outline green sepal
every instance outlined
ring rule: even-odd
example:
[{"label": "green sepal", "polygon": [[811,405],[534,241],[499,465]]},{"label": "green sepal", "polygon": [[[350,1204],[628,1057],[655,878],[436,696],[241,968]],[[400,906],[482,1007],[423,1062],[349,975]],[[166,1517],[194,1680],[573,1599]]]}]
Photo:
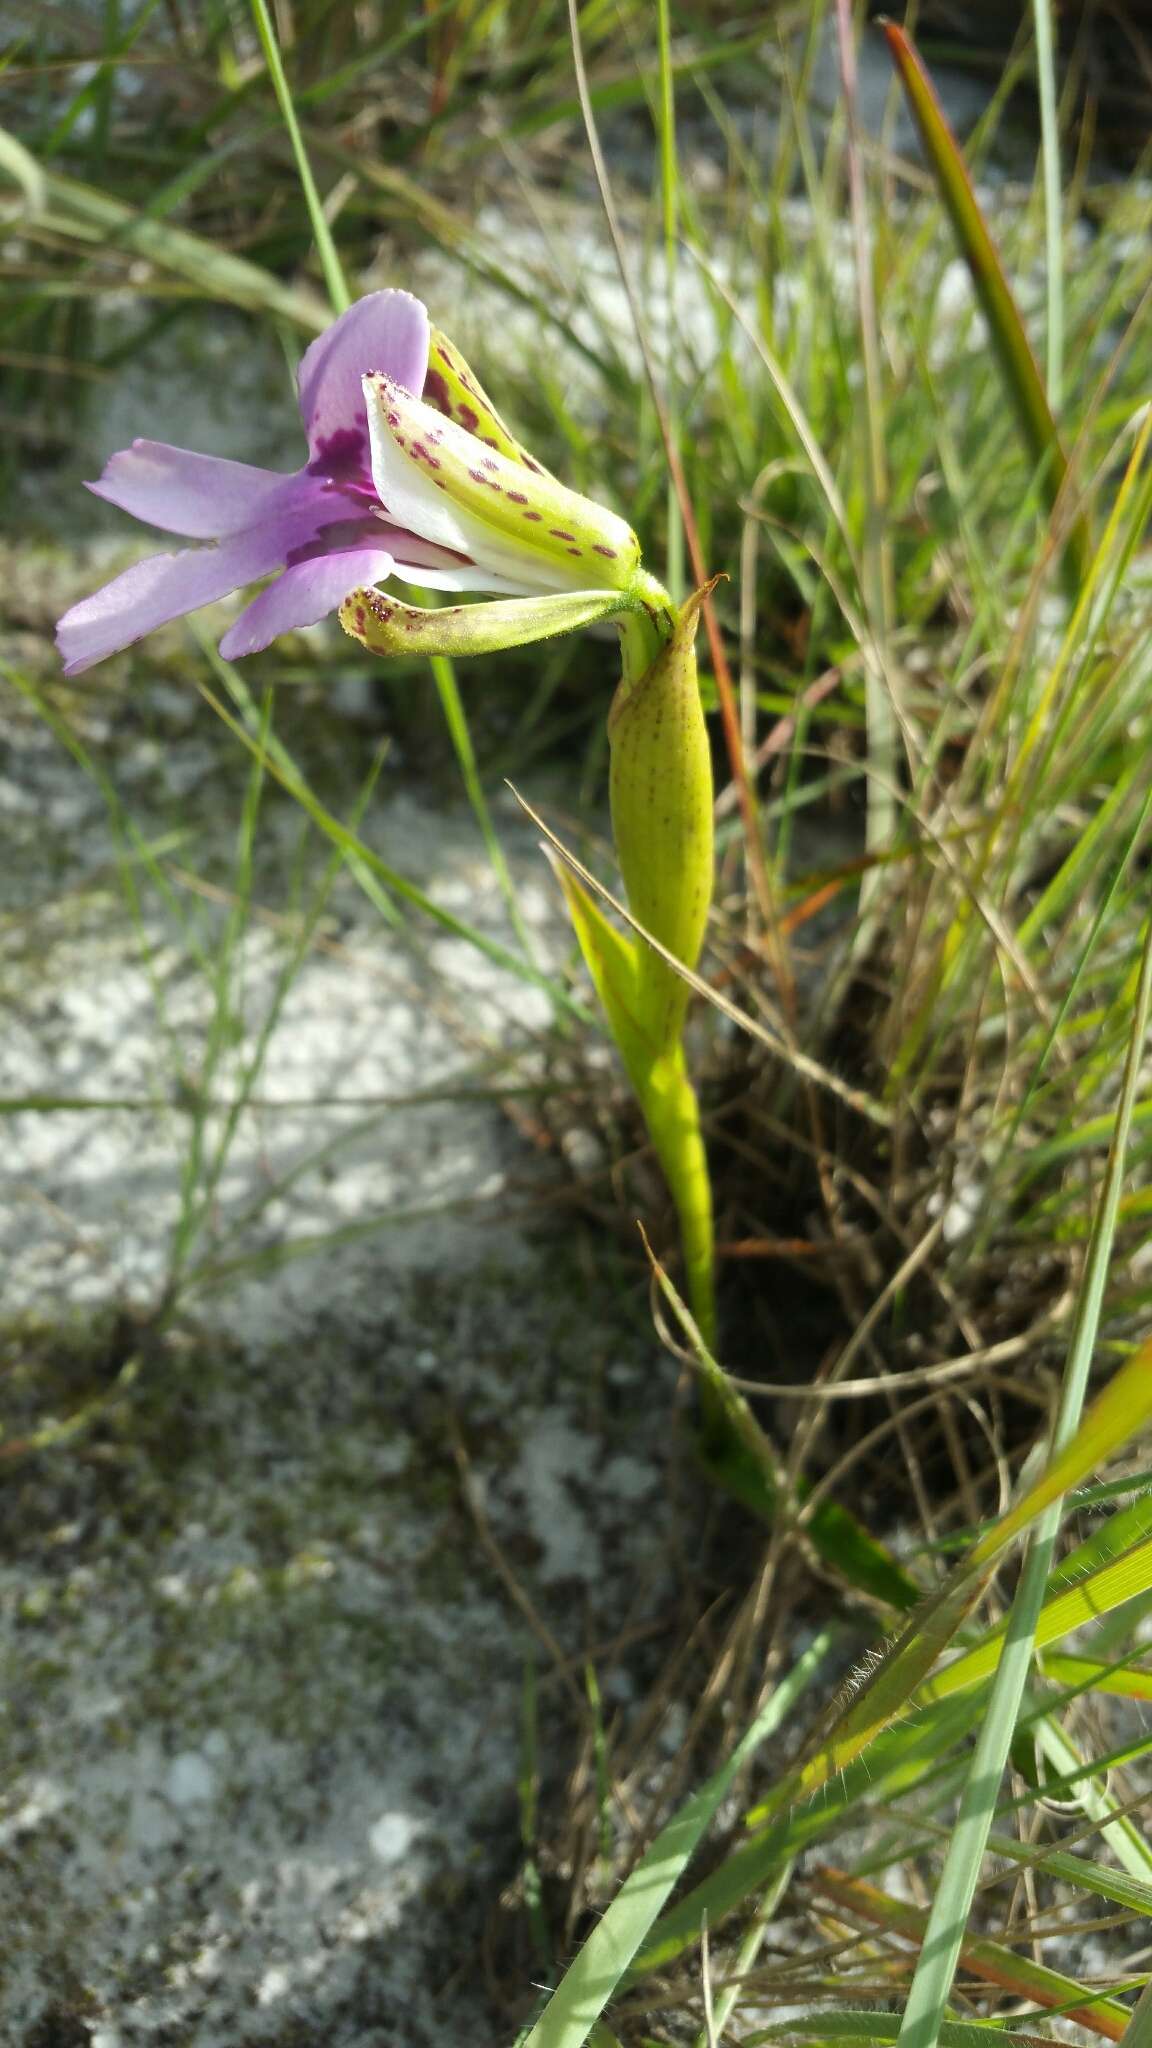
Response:
[{"label": "green sepal", "polygon": [[502,651],[581,629],[627,609],[627,600],[617,591],[576,592],[430,608],[412,607],[372,588],[354,591],[341,605],[338,616],[345,631],[375,653],[387,657],[405,654],[464,656]]}]

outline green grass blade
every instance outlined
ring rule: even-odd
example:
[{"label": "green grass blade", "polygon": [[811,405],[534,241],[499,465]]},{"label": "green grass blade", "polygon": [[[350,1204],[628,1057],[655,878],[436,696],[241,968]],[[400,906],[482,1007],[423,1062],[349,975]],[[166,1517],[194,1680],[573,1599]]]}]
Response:
[{"label": "green grass blade", "polygon": [[[659,112],[659,141],[665,276],[669,324],[665,372],[665,397],[669,437],[679,450],[678,350],[675,325],[679,191],[675,113],[675,85],[672,61],[669,0],[656,0],[660,79]],[[674,605],[681,604],[684,594],[684,526],[675,476],[670,473],[667,488],[666,584]]]},{"label": "green grass blade", "polygon": [[[810,2012],[801,2012],[788,2020],[743,2036],[746,2048],[767,2048],[768,2043],[843,2041],[883,2044],[896,2041],[899,2028],[899,2015],[880,2011],[817,2008]],[[993,2031],[985,2024],[946,2022],[941,2030],[941,2048],[990,2048],[990,2041],[1008,2044],[1008,2048],[1036,2048],[1037,2036],[997,2027]]]},{"label": "green grass blade", "polygon": [[[902,2048],[935,2048],[964,1942],[967,1923],[1034,1652],[1035,1640],[1062,1515],[1062,1497],[1057,1493],[1041,1510],[1008,1620],[993,1685],[932,1906],[899,2037]],[[1132,1116],[1144,1052],[1152,990],[1152,922],[1147,932],[1111,1151],[1078,1300],[1054,1433],[1055,1464],[1077,1434],[1093,1358],[1118,1216]]]},{"label": "green grass blade", "polygon": [[126,204],[92,186],[47,170],[42,177],[47,200],[42,225],[49,233],[104,250],[122,248],[145,259],[161,271],[181,279],[208,299],[229,303],[249,311],[274,315],[306,334],[318,334],[330,323],[331,314],[323,298],[304,289],[288,286],[259,265],[219,247],[202,237]]},{"label": "green grass blade", "polygon": [[909,1702],[978,1599],[991,1569],[1013,1541],[1143,1427],[1152,1415],[1152,1341],[1130,1359],[1099,1396],[1070,1443],[1055,1456],[1021,1501],[983,1536],[929,1600],[913,1615],[859,1687],[852,1688],[835,1721],[797,1766],[778,1783],[763,1811],[774,1812],[792,1800],[818,1791],[869,1748],[885,1728],[904,1716]]},{"label": "green grass blade", "polygon": [[[1015,1864],[1034,1868],[1083,1894],[1095,1896],[1145,1916],[1152,1914],[1152,1884],[1126,1873],[1058,1848],[1045,1848],[1041,1851],[1013,1836],[994,1833],[989,1836],[988,1852]],[[1082,1769],[1077,1779],[1077,1792],[1085,1779]]]},{"label": "green grass blade", "polygon": [[1059,412],[1062,396],[1064,340],[1064,311],[1061,179],[1054,40],[1051,0],[1033,0],[1041,129],[1041,157],[1045,218],[1047,318],[1046,330],[1046,384],[1048,405],[1054,417]]},{"label": "green grass blade", "polygon": [[1144,1989],[1132,2013],[1131,2019],[1123,2037],[1124,2048],[1152,2048],[1152,1979]]},{"label": "green grass blade", "polygon": [[776,1689],[726,1763],[689,1800],[659,1834],[586,1941],[523,2042],[522,2048],[582,2048],[628,1969],[715,1814],[753,1754],[781,1726],[825,1659],[834,1639],[831,1630],[820,1634]]},{"label": "green grass blade", "polygon": [[[1078,1796],[1083,1811],[1098,1824],[1100,1836],[1124,1871],[1141,1887],[1143,1913],[1152,1910],[1152,1850],[1129,1816],[1117,1813],[1117,1803],[1108,1792],[1104,1780],[1087,1774],[1082,1780]],[[1035,1734],[1037,1746],[1049,1764],[1062,1773],[1079,1769],[1086,1763],[1054,1716],[1037,1722]]]},{"label": "green grass blade", "polygon": [[881,1736],[868,1758],[851,1765],[813,1800],[735,1847],[711,1874],[661,1916],[634,1965],[631,1981],[665,1969],[699,1940],[702,1924],[715,1928],[777,1877],[781,1869],[822,1836],[837,1829],[863,1799],[892,1799],[921,1782],[927,1772],[937,1769],[942,1751],[966,1732],[973,1721],[970,1703]]},{"label": "green grass blade", "polygon": [[[1036,1621],[1035,1645],[1042,1649],[1152,1591],[1152,1542],[1139,1545],[1122,1557],[1085,1575],[1080,1582],[1047,1599]],[[915,1695],[920,1703],[947,1698],[982,1682],[997,1669],[1006,1623],[1001,1623],[986,1638],[949,1664]]]},{"label": "green grass blade", "polygon": [[[1050,508],[1054,507],[1068,480],[1068,465],[1032,349],[996,246],[989,231],[962,154],[948,124],[933,85],[911,42],[897,25],[886,22],[884,31],[955,235],[969,267],[1025,447],[1037,471]],[[1088,521],[1080,514],[1069,533],[1066,555],[1073,590],[1078,589],[1087,576],[1092,553]]]},{"label": "green grass blade", "polygon": [[48,187],[47,180],[38,162],[27,148],[6,130],[0,130],[0,177],[6,177],[14,182],[22,192],[27,215],[33,222],[46,212],[48,204]]},{"label": "green grass blade", "polygon": [[[553,1002],[584,1023],[590,1020],[588,1010],[570,998],[558,982],[441,906],[415,884],[395,870],[344,825],[321,803],[287,755],[264,755],[264,765],[298,803],[324,835],[341,851],[353,876],[375,902],[375,885],[383,884],[385,890],[418,910],[450,935],[466,940],[496,965],[547,993]],[[259,742],[206,685],[199,686],[205,700],[251,754],[262,754]]]},{"label": "green grass blade", "polygon": [[292,149],[333,313],[337,315],[347,309],[351,298],[309,162],[273,25],[266,0],[251,0],[251,6],[269,74]]},{"label": "green grass blade", "polygon": [[[1026,1997],[1054,2012],[1058,2011],[1113,2039],[1120,2039],[1129,2013],[1119,1999],[1097,1995],[1071,1977],[1019,1954],[1005,1944],[979,1936],[964,1940],[964,1960],[974,1974],[1019,1997]],[[812,1881],[818,1895],[845,1906],[853,1917],[921,1941],[926,1949],[929,1941],[928,1916],[923,1910],[840,1871],[822,1869]]]},{"label": "green grass blade", "polygon": [[483,839],[493,873],[508,910],[510,922],[526,958],[533,962],[536,956],[531,934],[522,915],[514,884],[481,782],[465,708],[458,686],[454,664],[448,656],[439,654],[428,657],[467,796]]},{"label": "green grass blade", "polygon": [[[1116,1663],[1102,1663],[1098,1660],[1055,1653],[1044,1658],[1044,1672],[1050,1678],[1073,1687],[1078,1692],[1094,1691],[1145,1702],[1152,1702],[1152,1669],[1127,1663],[1122,1660]],[[1149,1583],[1152,1588],[1152,1574]]]}]

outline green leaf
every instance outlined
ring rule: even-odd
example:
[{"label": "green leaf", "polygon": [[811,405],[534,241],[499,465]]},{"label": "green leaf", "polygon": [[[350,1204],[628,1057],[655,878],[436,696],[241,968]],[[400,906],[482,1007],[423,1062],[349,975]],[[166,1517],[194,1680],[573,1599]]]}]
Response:
[{"label": "green leaf", "polygon": [[635,1013],[637,973],[636,946],[613,927],[570,868],[549,854],[554,871],[561,887],[581,951],[613,1037],[634,1087],[639,1095],[645,1086],[654,1051],[642,1032]]},{"label": "green leaf", "polygon": [[[999,255],[983,215],[961,151],[948,124],[933,85],[913,45],[898,25],[885,23],[884,32],[962,254],[967,261],[1026,450],[1036,466],[1049,507],[1054,509],[1068,478],[1068,464],[1045,392],[1044,384]],[[1066,557],[1074,593],[1086,581],[1093,552],[1087,520],[1080,514],[1069,532]]]}]

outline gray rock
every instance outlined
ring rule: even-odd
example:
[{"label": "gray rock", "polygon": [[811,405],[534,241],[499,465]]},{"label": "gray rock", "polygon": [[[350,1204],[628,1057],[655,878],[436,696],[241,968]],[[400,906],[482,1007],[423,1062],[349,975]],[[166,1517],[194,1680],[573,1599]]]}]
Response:
[{"label": "gray rock", "polygon": [[[569,1695],[478,1533],[482,1522],[545,1628],[575,1657],[658,1608],[668,1586],[658,1489],[673,1376],[589,1276],[607,1248],[524,1224],[557,1189],[485,1093],[494,1062],[533,1053],[551,1017],[547,997],[416,918],[390,930],[343,875],[282,998],[277,985],[326,849],[300,845],[299,813],[272,787],[255,837],[252,915],[234,950],[224,1006],[217,984],[245,774],[238,750],[195,699],[162,682],[129,701],[106,682],[68,714],[131,808],[137,842],[159,848],[169,901],[134,862],[141,914],[128,917],[118,862],[132,858],[96,788],[18,704],[4,706],[9,785],[0,970],[9,1017],[0,1087],[7,1098],[94,1098],[103,1108],[32,1107],[6,1116],[0,1237],[6,1268],[4,1414],[9,1445],[48,1440],[10,1463],[0,1511],[0,1642],[6,1682],[1,1730],[0,1891],[7,1934],[0,2035],[20,2048],[56,2041],[119,2048],[415,2047],[442,2040],[498,2048],[512,2035],[486,2003],[480,1945],[487,1916],[521,1860],[517,1795],[525,1666],[539,1665],[541,1767],[557,1773],[571,1760]],[[491,936],[513,944],[470,816],[423,800],[387,771],[366,831],[390,859]],[[531,835],[510,811],[500,821],[543,957],[562,931]],[[342,814],[372,741],[334,718],[313,745],[310,768]],[[267,1032],[252,1102],[231,1119],[227,1106]]]}]

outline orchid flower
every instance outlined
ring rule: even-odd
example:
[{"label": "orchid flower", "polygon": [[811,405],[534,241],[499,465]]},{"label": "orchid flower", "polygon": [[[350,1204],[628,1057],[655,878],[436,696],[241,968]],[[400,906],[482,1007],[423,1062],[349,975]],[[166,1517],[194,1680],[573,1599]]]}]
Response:
[{"label": "orchid flower", "polygon": [[[113,456],[92,491],[143,520],[204,545],[146,559],[67,612],[57,632],[67,674],[75,674],[166,623],[261,578],[276,576],[243,610],[219,643],[226,659],[263,649],[279,634],[338,612],[345,629],[375,653],[469,654],[513,648],[615,617],[621,632],[623,676],[609,718],[612,830],[637,935],[620,933],[567,868],[560,875],[579,943],[678,1209],[690,1299],[707,1342],[714,1330],[711,1191],[696,1099],[682,1045],[689,988],[676,967],[696,967],[712,892],[712,781],[693,650],[701,592],[678,611],[641,565],[639,542],[623,518],[562,485],[519,445],[450,341],[430,326],[424,305],[403,291],[380,291],[351,306],[304,354],[298,383],[309,460],[289,476],[144,440]],[[433,589],[489,595],[494,601],[422,609],[378,588],[393,577]]]},{"label": "orchid flower", "polygon": [[297,472],[286,474],[141,439],[111,457],[92,492],[143,521],[202,545],[149,557],[70,610],[59,622],[58,646],[71,676],[175,619],[270,575],[277,578],[247,605],[221,639],[220,650],[229,660],[261,650],[281,633],[318,622],[354,593],[395,577],[431,588],[513,595],[588,592],[589,603],[562,611],[549,631],[567,630],[632,599],[623,595],[638,570],[639,544],[623,520],[556,483],[513,441],[448,341],[431,329],[425,306],[406,292],[385,289],[359,300],[306,350],[297,383],[309,459]]}]

